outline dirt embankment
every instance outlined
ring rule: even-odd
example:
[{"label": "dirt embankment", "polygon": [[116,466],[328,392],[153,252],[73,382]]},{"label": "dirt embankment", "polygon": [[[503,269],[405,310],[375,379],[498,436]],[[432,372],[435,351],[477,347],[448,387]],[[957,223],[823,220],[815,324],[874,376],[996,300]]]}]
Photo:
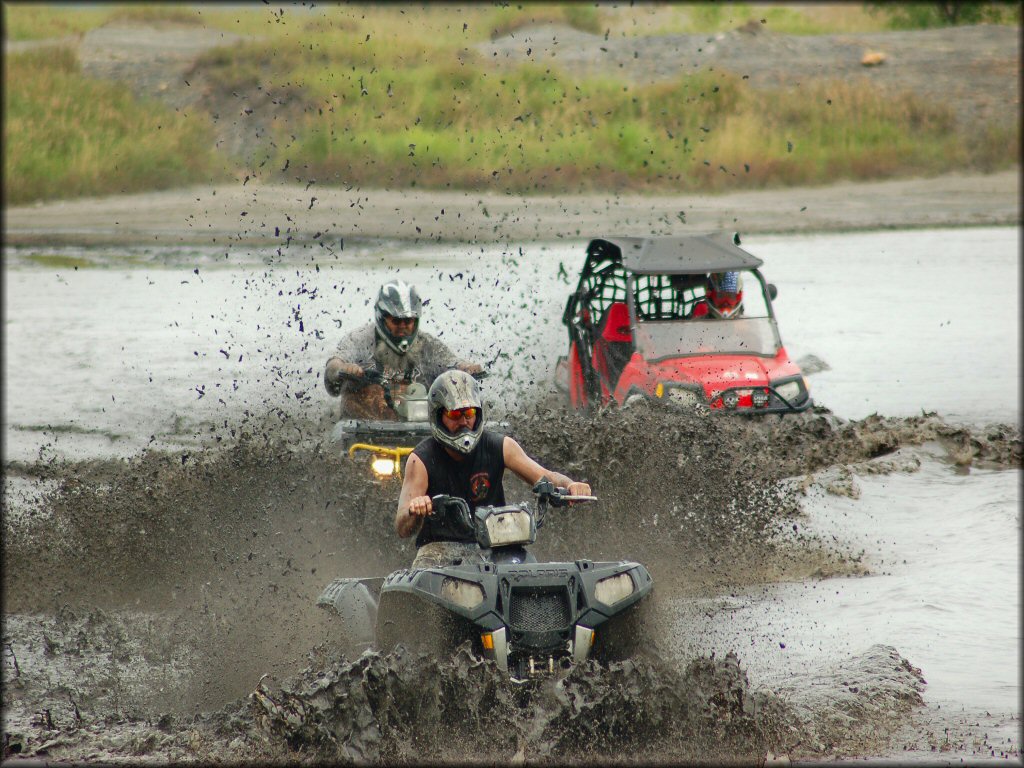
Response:
[{"label": "dirt embankment", "polygon": [[[745,232],[789,232],[976,225],[1011,225],[1020,223],[1020,178],[1017,170],[991,174],[955,174],[932,179],[909,179],[706,195],[619,196],[615,195],[516,197],[497,193],[393,191],[268,182],[256,182],[51,203],[5,210],[5,244],[221,244],[230,241],[276,246],[288,240],[355,237],[488,242],[582,238],[602,233],[670,235],[692,230],[733,229]],[[927,31],[815,36],[775,35],[756,23],[722,34],[606,38],[562,27],[523,29],[469,53],[498,66],[531,60],[581,74],[611,72],[637,82],[652,82],[706,67],[745,75],[754,87],[798,87],[807,80],[864,78],[898,96],[907,92],[949,104],[962,123],[982,125],[991,120],[1020,121],[1018,29],[988,25]],[[238,155],[265,139],[266,121],[297,107],[270,88],[251,93],[218,93],[193,66],[197,55],[208,48],[240,41],[238,36],[202,28],[167,25],[155,27],[121,26],[98,28],[74,41],[85,73],[129,82],[140,96],[157,98],[178,109],[202,109],[216,116],[217,144],[226,153]],[[860,62],[865,51],[886,54],[883,64],[866,68]]]}]

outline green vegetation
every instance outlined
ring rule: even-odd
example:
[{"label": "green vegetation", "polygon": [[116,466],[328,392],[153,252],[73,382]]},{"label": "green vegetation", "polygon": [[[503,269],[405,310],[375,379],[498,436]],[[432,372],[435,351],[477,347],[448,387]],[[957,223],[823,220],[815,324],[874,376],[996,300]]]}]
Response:
[{"label": "green vegetation", "polygon": [[[83,77],[71,50],[54,48],[8,56],[4,85],[5,133],[4,180],[8,202],[174,187],[244,175],[380,187],[486,188],[519,192],[719,190],[939,173],[955,169],[998,169],[1019,162],[1019,130],[986,125],[967,137],[946,108],[905,94],[885,93],[864,82],[810,83],[796,90],[756,91],[739,77],[715,71],[697,72],[674,81],[639,87],[620,80],[571,77],[552,65],[495,66],[474,50],[478,43],[541,23],[559,23],[610,35],[729,29],[752,20],[779,32],[814,33],[879,28],[887,22],[858,6],[723,4],[649,5],[628,18],[607,5],[522,3],[513,5],[333,6],[315,9],[137,5],[68,10],[42,6],[4,5],[11,38],[30,39],[80,32],[99,22],[201,24],[246,35],[247,42],[208,51],[195,63],[208,97],[184,113],[135,99],[125,86]],[[265,119],[264,140],[247,144],[245,161],[214,153],[214,113],[239,110],[238,93]]]},{"label": "green vegetation", "polygon": [[94,262],[82,257],[70,256],[59,254],[37,253],[35,254],[26,254],[23,258],[38,265],[53,268],[69,268],[74,269],[94,267]]},{"label": "green vegetation", "polygon": [[888,2],[870,2],[866,4],[870,12],[886,20],[887,26],[892,29],[903,30],[986,23],[995,24],[1021,24],[1021,6],[1019,2],[959,2],[955,0],[946,0],[941,2],[892,3]]},{"label": "green vegetation", "polygon": [[[92,4],[77,6],[67,4],[60,6],[30,3],[3,3],[5,33],[9,41],[21,41],[76,36],[111,23],[132,23],[154,25],[169,23],[197,25],[207,24],[230,31],[256,33],[266,26],[264,18],[257,21],[254,15],[234,13],[224,8],[195,6],[148,4]],[[240,28],[244,19],[244,30]]]},{"label": "green vegetation", "polygon": [[189,120],[164,106],[137,101],[125,85],[90,79],[80,74],[75,53],[67,48],[47,48],[6,58],[4,97],[4,191],[7,202],[15,204],[41,199],[117,193],[174,187],[203,180],[224,178],[224,172],[217,173],[210,130],[205,121]]}]

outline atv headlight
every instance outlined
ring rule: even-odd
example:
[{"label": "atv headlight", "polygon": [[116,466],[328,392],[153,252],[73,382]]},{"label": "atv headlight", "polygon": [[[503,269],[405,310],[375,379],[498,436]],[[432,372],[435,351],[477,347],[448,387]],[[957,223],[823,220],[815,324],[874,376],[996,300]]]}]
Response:
[{"label": "atv headlight", "polygon": [[429,411],[427,402],[419,400],[417,401],[409,402],[407,406],[407,420],[413,422],[423,422],[429,420]]},{"label": "atv headlight", "polygon": [[484,596],[483,591],[479,584],[461,579],[446,576],[442,583],[440,593],[442,598],[465,609],[473,609],[480,605],[483,601]]},{"label": "atv headlight", "polygon": [[626,598],[636,590],[631,576],[627,572],[599,580],[596,585],[595,596],[600,602],[610,606]]},{"label": "atv headlight", "polygon": [[512,511],[488,515],[485,522],[489,546],[496,547],[527,543],[532,543],[535,535],[532,525],[532,517],[527,511]]},{"label": "atv headlight", "polygon": [[371,462],[371,470],[379,477],[387,477],[395,474],[396,465],[396,461],[391,458],[383,456],[376,456]]}]

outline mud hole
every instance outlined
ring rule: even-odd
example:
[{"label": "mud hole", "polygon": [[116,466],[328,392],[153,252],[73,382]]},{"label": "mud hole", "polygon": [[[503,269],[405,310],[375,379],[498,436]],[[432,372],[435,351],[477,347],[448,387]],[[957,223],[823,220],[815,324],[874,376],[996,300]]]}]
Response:
[{"label": "mud hole", "polygon": [[[4,755],[68,759],[413,762],[764,761],[766,754],[814,757],[859,754],[886,741],[904,714],[920,704],[921,675],[894,649],[877,646],[839,670],[775,692],[752,687],[736,654],[669,663],[653,641],[650,655],[606,668],[590,663],[530,690],[511,690],[492,667],[465,651],[441,662],[404,653],[346,658],[337,652],[329,616],[313,604],[321,589],[334,577],[382,575],[411,561],[413,548],[393,535],[392,518],[398,486],[376,486],[365,471],[323,440],[324,422],[274,419],[232,426],[204,449],[172,453],[149,450],[129,460],[7,463],[4,500]],[[916,470],[915,447],[940,455],[964,472],[971,466],[1020,467],[1020,429],[997,425],[978,430],[950,426],[934,414],[844,422],[821,407],[803,415],[754,421],[632,408],[589,415],[551,414],[539,407],[512,420],[511,431],[539,461],[590,481],[601,503],[551,514],[534,549],[540,559],[636,559],[646,564],[656,580],[653,635],[664,638],[657,615],[676,599],[720,595],[736,585],[868,572],[860,556],[801,531],[802,500],[811,486],[854,496],[857,474]],[[513,478],[505,483],[512,499],[526,499],[529,490]]]}]

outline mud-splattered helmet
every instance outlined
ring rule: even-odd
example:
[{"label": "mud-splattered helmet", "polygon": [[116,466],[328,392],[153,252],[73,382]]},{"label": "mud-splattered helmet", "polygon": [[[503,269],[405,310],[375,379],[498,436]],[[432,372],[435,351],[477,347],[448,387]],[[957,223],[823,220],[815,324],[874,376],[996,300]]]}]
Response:
[{"label": "mud-splattered helmet", "polygon": [[[432,434],[440,442],[463,454],[469,454],[476,446],[483,432],[484,418],[484,409],[479,383],[469,374],[460,370],[451,370],[442,374],[435,379],[428,392],[428,404]],[[448,431],[443,422],[443,414],[448,413],[451,418],[456,418],[452,414],[470,408],[476,409],[474,422],[469,427],[463,422],[454,433]]]},{"label": "mud-splattered helmet", "polygon": [[[394,280],[381,286],[375,305],[375,325],[378,333],[388,346],[398,354],[405,354],[415,338],[418,331],[422,302],[415,288],[401,280]],[[405,336],[394,336],[384,320],[389,317],[403,319],[414,319],[413,331]]]},{"label": "mud-splattered helmet", "polygon": [[710,276],[709,287],[707,294],[708,308],[712,317],[721,318],[729,318],[736,317],[742,314],[742,281],[739,272],[733,272],[715,273]]}]

